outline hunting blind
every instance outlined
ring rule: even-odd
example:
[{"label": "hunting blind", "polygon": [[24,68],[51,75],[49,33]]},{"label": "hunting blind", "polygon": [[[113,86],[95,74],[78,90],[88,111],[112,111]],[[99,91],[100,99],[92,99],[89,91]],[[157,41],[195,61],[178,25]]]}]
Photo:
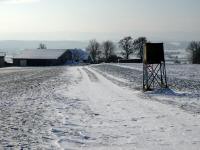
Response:
[{"label": "hunting blind", "polygon": [[163,43],[146,43],[145,46],[143,54],[143,90],[146,91],[151,90],[157,87],[167,88],[167,80],[165,63],[164,52],[164,48]]}]

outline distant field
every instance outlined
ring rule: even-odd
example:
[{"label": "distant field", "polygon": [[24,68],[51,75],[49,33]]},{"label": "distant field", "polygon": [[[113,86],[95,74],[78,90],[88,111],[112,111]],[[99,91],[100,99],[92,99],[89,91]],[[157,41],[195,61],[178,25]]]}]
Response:
[{"label": "distant field", "polygon": [[179,62],[180,60],[180,63],[184,64],[189,62],[189,52],[188,52],[184,49],[178,49],[176,50],[165,50],[165,58],[168,63],[175,63],[173,62],[177,59]]},{"label": "distant field", "polygon": [[[172,77],[175,77],[183,79],[200,80],[200,65],[196,64],[166,64],[167,70],[168,75]],[[125,67],[134,69],[142,71],[143,69],[143,64],[124,63],[119,63],[121,64],[110,64],[113,65],[118,65],[122,67]]]},{"label": "distant field", "polygon": [[[200,65],[184,64],[167,64],[166,66],[168,79],[170,84],[174,87],[178,89],[186,89],[190,91],[194,91],[199,90],[200,93]],[[132,82],[142,82],[142,76],[143,64],[123,63],[119,63],[121,64],[112,64],[100,65],[94,66],[104,71],[105,71],[109,73],[115,74]],[[185,85],[184,86],[182,85],[183,81]],[[137,80],[135,79],[137,76]]]}]

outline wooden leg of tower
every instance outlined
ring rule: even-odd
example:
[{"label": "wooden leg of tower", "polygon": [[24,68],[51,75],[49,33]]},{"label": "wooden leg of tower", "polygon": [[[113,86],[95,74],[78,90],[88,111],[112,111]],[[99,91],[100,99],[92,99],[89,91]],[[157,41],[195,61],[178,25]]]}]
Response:
[{"label": "wooden leg of tower", "polygon": [[164,65],[164,71],[163,69],[165,80],[165,87],[168,88],[167,78],[166,71],[166,70],[165,61],[163,65]]},{"label": "wooden leg of tower", "polygon": [[163,79],[164,75],[163,72],[164,74],[163,69],[163,64],[161,62],[160,66],[160,70],[161,80],[161,86],[164,86],[164,82]]}]

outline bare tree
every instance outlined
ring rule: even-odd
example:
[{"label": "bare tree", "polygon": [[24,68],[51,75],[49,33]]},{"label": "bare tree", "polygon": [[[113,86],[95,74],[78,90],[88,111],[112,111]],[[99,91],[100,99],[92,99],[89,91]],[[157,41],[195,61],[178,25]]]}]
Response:
[{"label": "bare tree", "polygon": [[191,60],[193,64],[200,64],[200,40],[199,42],[195,41],[192,41],[189,45],[187,49],[189,51],[191,55]]},{"label": "bare tree", "polygon": [[137,54],[137,55],[142,61],[143,57],[143,53],[144,47],[147,42],[147,38],[145,37],[140,37],[136,39],[135,39],[133,43],[133,45],[134,49]]},{"label": "bare tree", "polygon": [[102,46],[102,54],[103,54],[106,61],[108,60],[110,56],[114,54],[114,52],[115,46],[113,42],[108,40],[108,41],[103,42],[101,48]]},{"label": "bare tree", "polygon": [[40,43],[38,49],[47,49],[46,45],[42,43]]},{"label": "bare tree", "polygon": [[96,40],[93,40],[89,41],[89,44],[87,48],[85,49],[88,51],[93,62],[96,63],[98,60],[100,53],[100,45]]},{"label": "bare tree", "polygon": [[125,37],[119,41],[119,47],[123,49],[122,50],[121,54],[123,55],[125,59],[129,59],[129,57],[134,51],[132,37],[128,36],[126,37]]}]

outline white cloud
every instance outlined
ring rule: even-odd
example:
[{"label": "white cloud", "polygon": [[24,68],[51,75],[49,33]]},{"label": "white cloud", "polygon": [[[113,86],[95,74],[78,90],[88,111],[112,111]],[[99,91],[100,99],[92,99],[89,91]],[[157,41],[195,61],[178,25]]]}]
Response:
[{"label": "white cloud", "polygon": [[0,3],[11,4],[16,4],[27,3],[31,3],[41,1],[39,0],[0,0]]}]

